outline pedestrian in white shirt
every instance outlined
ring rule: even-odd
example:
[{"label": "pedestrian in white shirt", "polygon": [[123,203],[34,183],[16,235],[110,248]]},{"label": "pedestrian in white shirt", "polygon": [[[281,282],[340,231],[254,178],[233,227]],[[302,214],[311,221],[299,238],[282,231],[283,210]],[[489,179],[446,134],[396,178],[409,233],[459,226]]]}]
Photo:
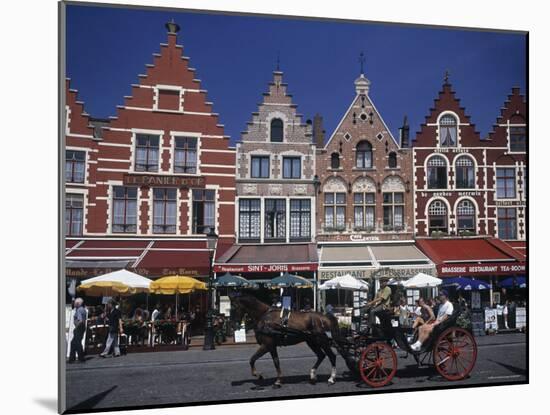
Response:
[{"label": "pedestrian in white shirt", "polygon": [[448,293],[444,290],[442,290],[439,295],[440,300],[441,302],[438,310],[436,319],[433,322],[424,324],[419,327],[419,334],[418,341],[411,345],[411,349],[414,351],[419,351],[421,348],[423,343],[429,338],[435,327],[447,320],[453,313],[454,310],[453,305],[448,299]]}]

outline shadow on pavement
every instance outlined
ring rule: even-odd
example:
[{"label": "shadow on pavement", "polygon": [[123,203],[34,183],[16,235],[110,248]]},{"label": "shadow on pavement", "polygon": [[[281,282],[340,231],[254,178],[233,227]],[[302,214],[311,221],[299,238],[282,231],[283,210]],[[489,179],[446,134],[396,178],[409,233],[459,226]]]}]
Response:
[{"label": "shadow on pavement", "polygon": [[35,402],[48,410],[52,412],[57,413],[57,399],[53,398],[35,398],[34,401]]},{"label": "shadow on pavement", "polygon": [[93,408],[115,389],[119,386],[115,385],[109,389],[95,395],[69,408],[69,410],[85,410]]},{"label": "shadow on pavement", "polygon": [[489,361],[497,364],[515,374],[520,375],[525,375],[527,374],[527,370],[523,368],[521,368],[504,363],[490,359],[486,359]]}]

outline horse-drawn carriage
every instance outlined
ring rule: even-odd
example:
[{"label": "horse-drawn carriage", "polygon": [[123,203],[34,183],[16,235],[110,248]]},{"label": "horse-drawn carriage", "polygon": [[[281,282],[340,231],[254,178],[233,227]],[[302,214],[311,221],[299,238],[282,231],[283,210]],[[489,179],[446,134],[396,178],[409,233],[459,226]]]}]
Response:
[{"label": "horse-drawn carriage", "polygon": [[380,387],[389,384],[397,371],[397,356],[394,350],[394,345],[413,356],[419,366],[431,360],[438,373],[447,380],[460,380],[466,378],[473,369],[477,356],[477,346],[474,338],[468,330],[457,326],[458,310],[434,328],[430,338],[425,342],[419,351],[414,351],[407,339],[407,329],[400,326],[389,311],[382,311],[378,315],[381,324],[372,326],[368,332],[352,332],[350,336],[341,336],[336,317],[316,312],[293,312],[285,323],[281,318],[281,312],[262,303],[252,296],[234,295],[231,300],[240,319],[246,314],[253,323],[257,341],[260,346],[250,360],[252,375],[258,378],[263,378],[255,369],[255,362],[266,353],[270,353],[277,371],[277,379],[274,386],[281,387],[282,377],[277,348],[305,342],[318,357],[310,372],[310,380],[315,383],[317,369],[326,356],[331,360],[332,369],[328,382],[334,384],[336,376],[336,357],[331,348],[335,347],[344,359],[348,368],[354,373],[358,374],[364,382],[373,387]]},{"label": "horse-drawn carriage", "polygon": [[354,333],[350,336],[335,338],[335,346],[344,359],[348,368],[353,372],[359,375],[364,382],[373,387],[380,387],[389,384],[397,371],[397,356],[394,350],[394,344],[407,353],[412,355],[419,367],[431,361],[439,374],[444,378],[451,381],[460,380],[466,378],[474,367],[477,356],[477,346],[474,338],[468,329],[457,326],[456,321],[461,311],[456,310],[449,318],[435,328],[430,337],[423,345],[420,351],[413,351],[407,337],[410,329],[400,325],[398,320],[394,319],[390,312],[386,311],[378,314],[380,325],[373,326],[370,335],[365,332]]}]

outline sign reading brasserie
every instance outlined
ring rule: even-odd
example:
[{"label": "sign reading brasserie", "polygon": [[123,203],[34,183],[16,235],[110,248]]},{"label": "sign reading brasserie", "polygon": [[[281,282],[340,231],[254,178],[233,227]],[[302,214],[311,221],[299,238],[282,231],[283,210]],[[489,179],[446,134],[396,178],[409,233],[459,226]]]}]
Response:
[{"label": "sign reading brasserie", "polygon": [[438,265],[438,274],[444,276],[467,275],[491,275],[514,274],[524,272],[526,268],[524,263],[514,264],[504,264],[487,263],[483,264],[471,264],[449,265]]},{"label": "sign reading brasserie", "polygon": [[204,177],[196,176],[187,176],[165,175],[128,174],[123,175],[123,184],[126,185],[149,186],[162,186],[184,188],[203,188],[205,185],[205,181]]},{"label": "sign reading brasserie", "polygon": [[236,264],[234,265],[230,264],[214,265],[214,272],[228,272],[233,273],[254,272],[258,273],[269,272],[289,272],[310,271],[314,271],[318,268],[316,263],[311,263],[307,264],[264,264],[242,265]]}]

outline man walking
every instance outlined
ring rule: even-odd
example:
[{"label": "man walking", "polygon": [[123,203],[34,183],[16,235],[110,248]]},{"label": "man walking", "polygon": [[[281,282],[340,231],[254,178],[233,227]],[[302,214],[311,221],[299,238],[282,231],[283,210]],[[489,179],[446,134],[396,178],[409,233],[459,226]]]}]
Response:
[{"label": "man walking", "polygon": [[113,349],[113,353],[114,357],[120,356],[120,351],[118,339],[119,338],[119,334],[123,334],[122,322],[121,317],[121,313],[115,300],[113,299],[109,302],[110,310],[108,315],[109,331],[105,349],[100,355],[102,357],[106,357],[110,352],[111,346]]},{"label": "man walking", "polygon": [[78,355],[78,361],[83,363],[85,360],[84,353],[82,345],[82,340],[85,332],[86,320],[86,310],[83,304],[83,298],[76,298],[74,302],[74,322],[73,337],[70,344],[70,348],[69,363],[74,363],[76,359],[76,355]]}]

